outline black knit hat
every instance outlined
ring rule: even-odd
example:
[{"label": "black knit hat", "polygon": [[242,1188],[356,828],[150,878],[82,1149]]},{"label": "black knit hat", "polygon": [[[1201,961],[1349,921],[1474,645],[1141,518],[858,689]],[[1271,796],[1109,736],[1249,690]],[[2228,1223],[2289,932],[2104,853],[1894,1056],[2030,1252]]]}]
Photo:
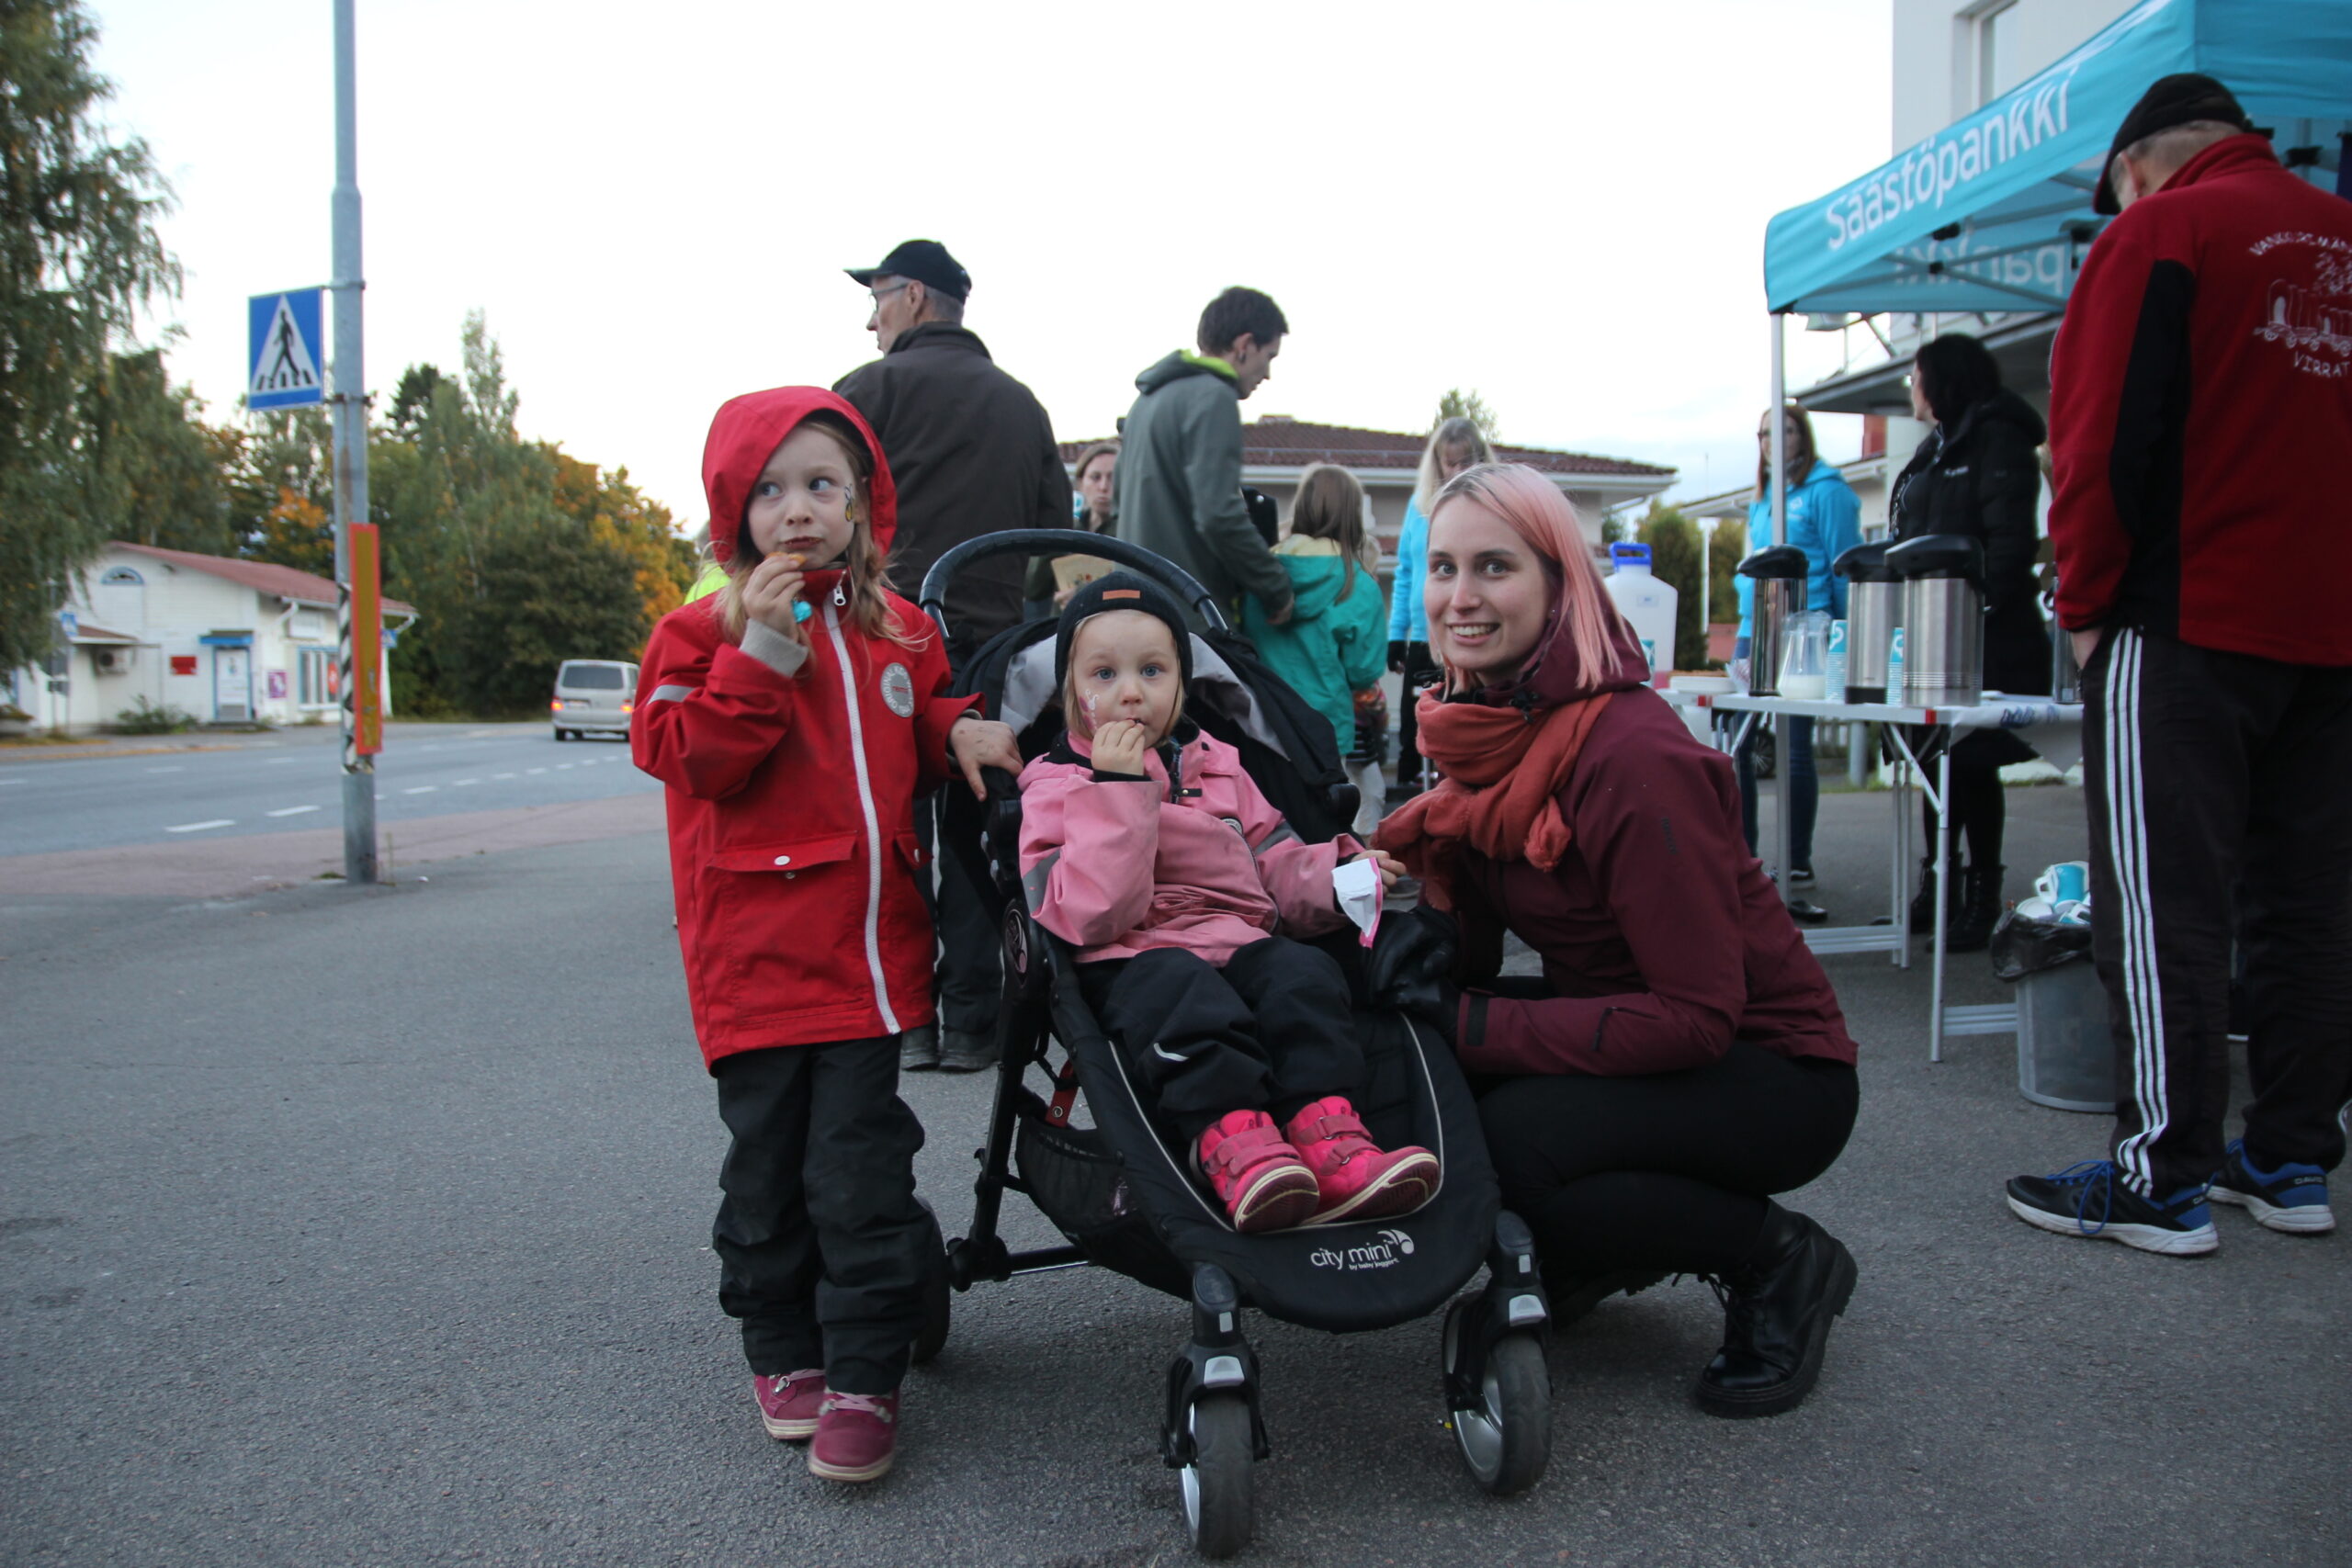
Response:
[{"label": "black knit hat", "polygon": [[2121,210],[2111,184],[2115,156],[2137,142],[2158,132],[2195,121],[2216,121],[2234,126],[2243,132],[2255,129],[2242,107],[2227,87],[2209,74],[2187,73],[2165,76],[2154,83],[2127,114],[2102,164],[2094,197],[2094,211],[2109,217]]},{"label": "black knit hat", "polygon": [[1124,610],[1138,611],[1159,619],[1169,627],[1177,652],[1180,680],[1188,687],[1192,677],[1191,636],[1177,601],[1159,584],[1136,573],[1120,570],[1082,585],[1071,595],[1061,615],[1055,642],[1055,677],[1057,692],[1066,688],[1071,648],[1079,626],[1091,616]]}]

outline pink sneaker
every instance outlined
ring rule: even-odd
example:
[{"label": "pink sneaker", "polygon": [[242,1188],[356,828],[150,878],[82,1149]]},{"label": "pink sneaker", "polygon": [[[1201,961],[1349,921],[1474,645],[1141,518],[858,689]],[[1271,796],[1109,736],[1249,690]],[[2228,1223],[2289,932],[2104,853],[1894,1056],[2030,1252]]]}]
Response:
[{"label": "pink sneaker", "polygon": [[892,1466],[899,1394],[895,1391],[879,1396],[830,1392],[825,1397],[808,1454],[808,1472],[819,1478],[843,1483],[866,1483],[882,1477]]},{"label": "pink sneaker", "polygon": [[797,1441],[809,1439],[817,1430],[825,1388],[825,1374],[821,1369],[805,1369],[774,1376],[754,1375],[754,1392],[767,1435],[781,1440]]},{"label": "pink sneaker", "polygon": [[1309,1224],[1319,1224],[1401,1214],[1419,1207],[1436,1188],[1440,1163],[1429,1150],[1413,1145],[1385,1152],[1374,1145],[1348,1100],[1334,1095],[1307,1105],[1292,1119],[1283,1134],[1316,1179],[1321,1198]]},{"label": "pink sneaker", "polygon": [[1237,1232],[1251,1233],[1291,1228],[1306,1223],[1316,1211],[1318,1193],[1316,1177],[1278,1132],[1271,1117],[1262,1111],[1242,1110],[1229,1112],[1203,1134],[1198,1149],[1198,1161],[1219,1200],[1227,1206]]}]

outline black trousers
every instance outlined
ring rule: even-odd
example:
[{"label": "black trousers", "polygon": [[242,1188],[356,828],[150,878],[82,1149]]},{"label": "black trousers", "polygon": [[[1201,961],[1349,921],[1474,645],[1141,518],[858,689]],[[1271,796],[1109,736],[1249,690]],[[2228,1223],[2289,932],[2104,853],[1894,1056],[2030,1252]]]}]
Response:
[{"label": "black trousers", "polygon": [[1281,1122],[1317,1098],[1360,1093],[1365,1067],[1352,1021],[1351,991],[1343,970],[1329,953],[1285,939],[1272,936],[1239,949],[1220,970],[1188,951],[1159,948],[1130,958],[1080,965],[1081,992],[1133,1073],[1155,1094],[1159,1113],[1188,1145],[1223,1115],[1238,1109],[1267,1110]]},{"label": "black trousers", "polygon": [[2232,934],[2243,944],[2253,1100],[2245,1111],[2246,1141],[2260,1164],[2309,1163],[2333,1169],[2346,1152],[2342,1116],[2352,1083],[2352,669],[2311,668],[2211,650],[2124,627],[2104,637],[2084,675],[2086,790],[2091,844],[2094,956],[2109,998],[2120,1087],[2112,1151],[2125,1180],[2145,1195],[2164,1196],[2211,1178],[2222,1162],[2229,1084],[2228,1022]]},{"label": "black trousers", "polygon": [[1421,691],[1440,679],[1442,672],[1430,657],[1427,642],[1410,640],[1405,644],[1398,719],[1399,742],[1396,767],[1396,782],[1401,785],[1429,788],[1435,781],[1425,777],[1423,760],[1418,747],[1417,701]]},{"label": "black trousers", "polygon": [[[1002,912],[995,888],[977,884],[960,855],[934,852],[935,886],[929,876],[920,878],[930,902],[939,945],[934,976],[936,1004],[942,1029],[994,1039],[1002,1001],[1001,948],[998,923]],[[917,801],[917,830],[927,850],[942,850],[952,833],[944,819],[953,808],[970,812],[974,804],[959,772],[928,802]],[[951,803],[951,796],[961,792],[961,800]]]},{"label": "black trousers", "polygon": [[1734,1043],[1722,1058],[1707,1066],[1646,1077],[1532,1076],[1483,1082],[1479,1111],[1506,1205],[1529,1221],[1547,1271],[1584,1276],[1622,1269],[1721,1274],[1747,1262],[1767,1217],[1767,1198],[1810,1183],[1835,1163],[1850,1132],[1858,1106],[1857,1077],[1850,1066],[1815,1058],[1788,1058],[1752,1043]]},{"label": "black trousers", "polygon": [[[2000,768],[2031,759],[2036,753],[2012,732],[1982,728],[1968,733],[1951,749],[1950,765],[1950,830],[1954,843],[1946,863],[1956,871],[1962,863],[1959,851],[1964,841],[1967,865],[1987,868],[2002,865],[2006,819],[2006,798],[1999,775]],[[1939,815],[1922,793],[1921,807],[1926,859],[1931,860]]]},{"label": "black trousers", "polygon": [[914,1199],[913,1156],[924,1142],[921,1123],[897,1095],[899,1036],[750,1051],[719,1059],[715,1069],[720,1114],[733,1137],[719,1179],[724,1196],[713,1230],[714,1247],[721,1262],[721,1308],[741,1321],[744,1347],[752,1372],[763,1376],[822,1366],[831,1390],[880,1394],[899,1387],[922,1318],[920,1288],[931,1237],[931,1224]]}]

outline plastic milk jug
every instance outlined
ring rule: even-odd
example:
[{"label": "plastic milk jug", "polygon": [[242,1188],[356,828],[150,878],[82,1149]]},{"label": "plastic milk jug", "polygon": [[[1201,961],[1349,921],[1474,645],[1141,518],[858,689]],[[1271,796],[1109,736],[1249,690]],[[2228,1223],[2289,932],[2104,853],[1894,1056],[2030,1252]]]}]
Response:
[{"label": "plastic milk jug", "polygon": [[1652,685],[1663,685],[1673,666],[1679,596],[1676,588],[1652,574],[1652,554],[1647,545],[1621,543],[1610,547],[1613,570],[1603,581],[1615,604],[1630,623],[1648,656]]}]

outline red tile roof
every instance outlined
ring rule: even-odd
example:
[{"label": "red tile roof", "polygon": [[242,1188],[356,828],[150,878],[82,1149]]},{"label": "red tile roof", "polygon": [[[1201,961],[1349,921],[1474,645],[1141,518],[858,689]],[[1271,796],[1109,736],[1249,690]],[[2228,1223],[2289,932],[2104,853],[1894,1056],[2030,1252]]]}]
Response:
[{"label": "red tile roof", "polygon": [[[1324,461],[1359,469],[1417,470],[1427,436],[1323,424],[1271,416],[1243,424],[1244,465],[1264,467],[1302,467]],[[1670,479],[1678,472],[1675,468],[1617,458],[1497,443],[1494,450],[1498,460],[1521,463],[1548,473]],[[1072,462],[1091,441],[1062,443],[1063,460]]]},{"label": "red tile roof", "polygon": [[[330,606],[337,604],[337,586],[331,579],[275,563],[217,557],[113,540],[110,547],[157,559],[171,565],[207,573],[287,600]],[[381,604],[385,614],[414,615],[413,605],[386,597]]]}]

